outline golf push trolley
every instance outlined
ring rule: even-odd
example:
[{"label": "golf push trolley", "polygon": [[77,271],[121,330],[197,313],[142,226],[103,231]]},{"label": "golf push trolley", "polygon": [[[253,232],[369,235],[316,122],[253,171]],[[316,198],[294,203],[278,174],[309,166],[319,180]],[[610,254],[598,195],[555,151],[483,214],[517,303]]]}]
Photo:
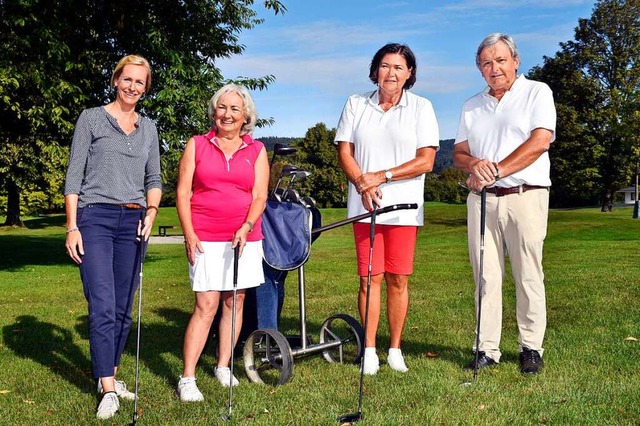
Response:
[{"label": "golf push trolley", "polygon": [[[290,186],[295,179],[303,179],[309,176],[310,172],[300,171],[296,166],[284,166],[275,187],[270,193],[269,199],[262,217],[264,261],[274,269],[284,271],[298,270],[299,311],[300,315],[300,338],[288,338],[276,329],[256,329],[245,340],[243,353],[245,370],[248,377],[252,382],[279,385],[287,383],[292,378],[294,358],[320,353],[327,362],[358,363],[364,351],[364,332],[361,323],[348,314],[338,313],[327,318],[320,327],[319,342],[314,344],[307,333],[306,322],[304,265],[309,258],[311,244],[322,232],[368,218],[375,212],[364,214],[321,227],[321,216],[312,197],[302,197]],[[398,210],[418,208],[416,204],[397,204],[376,209],[376,215]],[[295,148],[288,147],[276,144],[271,164],[276,155],[287,155],[295,152]],[[290,185],[285,189],[279,186],[288,176]]]}]

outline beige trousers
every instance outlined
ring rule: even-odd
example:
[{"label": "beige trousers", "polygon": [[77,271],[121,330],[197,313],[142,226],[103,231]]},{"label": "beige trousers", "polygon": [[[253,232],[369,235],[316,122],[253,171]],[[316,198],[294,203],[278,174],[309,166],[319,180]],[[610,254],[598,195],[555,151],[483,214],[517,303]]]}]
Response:
[{"label": "beige trousers", "polygon": [[[542,345],[546,328],[546,306],[543,267],[542,269],[543,244],[547,231],[549,190],[538,189],[499,197],[487,192],[482,305],[480,328],[479,350],[496,361],[500,360],[501,353],[499,349],[502,325],[502,285],[505,274],[505,256],[509,256],[516,293],[516,316],[519,334],[518,341],[520,350],[524,346],[537,351],[542,355],[543,350]],[[468,239],[470,258],[476,285],[475,297],[477,314],[479,281],[481,196],[471,193],[467,198]]]}]

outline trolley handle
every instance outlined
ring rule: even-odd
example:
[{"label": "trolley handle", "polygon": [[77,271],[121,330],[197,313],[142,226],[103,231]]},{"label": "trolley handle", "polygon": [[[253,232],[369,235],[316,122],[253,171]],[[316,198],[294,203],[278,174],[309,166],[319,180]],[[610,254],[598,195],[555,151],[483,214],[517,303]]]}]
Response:
[{"label": "trolley handle", "polygon": [[356,222],[360,220],[365,219],[370,217],[374,214],[378,215],[399,210],[403,210],[418,209],[418,203],[401,203],[382,207],[370,212],[365,213],[340,221],[320,227],[321,228],[312,229],[312,234],[320,233],[325,231]]}]

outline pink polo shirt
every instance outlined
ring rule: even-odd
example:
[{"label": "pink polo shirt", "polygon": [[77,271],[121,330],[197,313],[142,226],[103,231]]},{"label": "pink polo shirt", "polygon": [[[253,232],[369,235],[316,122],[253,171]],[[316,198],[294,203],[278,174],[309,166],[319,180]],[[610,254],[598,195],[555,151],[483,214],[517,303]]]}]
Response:
[{"label": "pink polo shirt", "polygon": [[[248,135],[242,136],[243,144],[228,160],[218,145],[214,129],[207,134],[194,136],[195,144],[195,168],[192,185],[191,212],[193,226],[196,233],[201,241],[216,242],[231,242],[234,233],[246,221],[246,217],[253,200],[252,192],[255,179],[255,163],[264,144]],[[248,234],[248,241],[258,241],[263,239],[260,218],[254,225],[253,233]]]}]

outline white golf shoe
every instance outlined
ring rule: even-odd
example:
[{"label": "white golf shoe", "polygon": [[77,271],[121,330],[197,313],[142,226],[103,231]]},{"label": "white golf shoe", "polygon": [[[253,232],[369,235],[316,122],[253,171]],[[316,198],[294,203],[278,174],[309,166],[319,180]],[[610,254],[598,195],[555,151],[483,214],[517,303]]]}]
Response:
[{"label": "white golf shoe", "polygon": [[118,412],[119,408],[119,401],[115,391],[105,393],[98,407],[96,415],[97,419],[108,419],[114,416]]},{"label": "white golf shoe", "polygon": [[[126,384],[122,381],[115,380],[115,392],[118,397],[129,400],[135,400],[135,394],[127,389]],[[100,379],[98,379],[97,390],[97,394],[103,394],[103,389],[102,384]]]},{"label": "white golf shoe", "polygon": [[398,348],[389,348],[388,356],[387,361],[390,367],[394,370],[400,372],[407,372],[408,368],[404,362],[404,358],[400,349]]},{"label": "white golf shoe", "polygon": [[363,373],[366,375],[374,375],[378,372],[379,368],[379,359],[377,355],[374,347],[365,348],[364,360]]},{"label": "white golf shoe", "polygon": [[181,401],[186,402],[195,402],[204,400],[204,396],[199,390],[196,384],[196,377],[188,377],[186,378],[180,377],[177,388],[177,392],[179,397]]},{"label": "white golf shoe", "polygon": [[[225,387],[229,387],[231,376],[230,368],[226,367],[217,367],[215,370],[215,375],[219,382]],[[233,375],[232,384],[234,387],[239,385],[239,381]]]}]

